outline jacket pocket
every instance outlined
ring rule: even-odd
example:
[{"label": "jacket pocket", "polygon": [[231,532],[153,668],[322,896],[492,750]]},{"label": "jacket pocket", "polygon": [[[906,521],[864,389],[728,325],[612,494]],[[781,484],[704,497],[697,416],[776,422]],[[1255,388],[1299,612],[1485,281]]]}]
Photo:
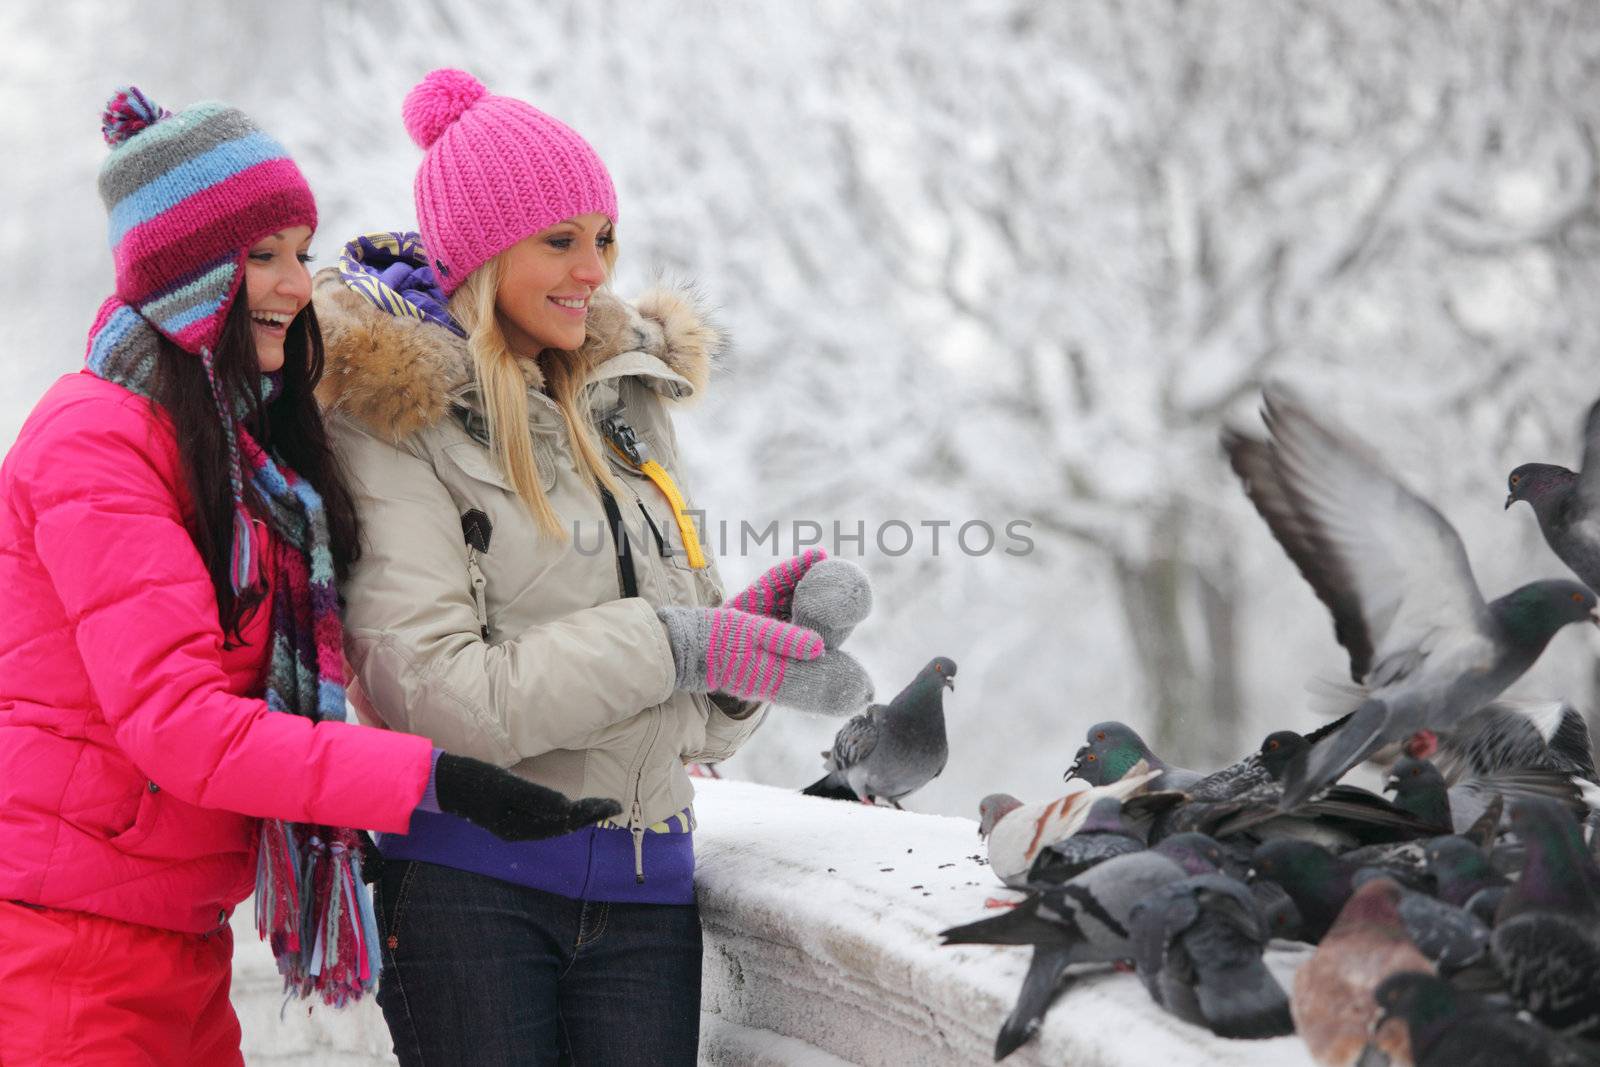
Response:
[{"label": "jacket pocket", "polygon": [[134,820],[128,828],[108,838],[108,843],[120,851],[131,853],[148,840],[156,828],[164,805],[162,794],[158,786],[151,782],[146,784],[141,794]]},{"label": "jacket pocket", "polygon": [[[515,494],[513,486],[495,462],[487,449],[472,440],[448,445],[443,450],[445,458],[469,479],[496,487],[507,493]],[[546,449],[535,446],[534,453],[541,486],[547,494],[554,490],[556,480],[555,462]],[[447,478],[447,486],[452,485],[452,480]]]}]

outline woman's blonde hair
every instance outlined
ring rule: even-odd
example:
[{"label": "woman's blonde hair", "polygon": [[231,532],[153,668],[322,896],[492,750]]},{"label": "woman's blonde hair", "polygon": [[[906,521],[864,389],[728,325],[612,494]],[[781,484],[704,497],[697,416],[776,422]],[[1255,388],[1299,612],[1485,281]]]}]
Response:
[{"label": "woman's blonde hair", "polygon": [[[503,252],[473,271],[450,298],[450,312],[467,332],[469,349],[486,420],[493,459],[539,525],[549,535],[565,540],[568,536],[543,490],[529,430],[528,380],[519,364],[520,357],[509,348],[495,312],[503,268]],[[545,348],[536,358],[546,391],[562,415],[579,469],[591,480],[618,494],[621,489],[604,458],[604,446],[597,436],[581,395],[592,366],[592,356],[585,348],[572,352]],[[614,239],[602,252],[609,277],[617,256]]]}]

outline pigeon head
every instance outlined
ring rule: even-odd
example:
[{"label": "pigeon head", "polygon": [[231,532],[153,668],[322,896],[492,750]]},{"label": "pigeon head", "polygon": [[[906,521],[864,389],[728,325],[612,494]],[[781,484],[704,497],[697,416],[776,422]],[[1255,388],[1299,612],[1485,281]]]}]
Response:
[{"label": "pigeon head", "polygon": [[1455,1021],[1460,1007],[1458,994],[1450,983],[1433,975],[1417,971],[1403,971],[1386,977],[1373,992],[1379,1011],[1374,1030],[1393,1017],[1405,1020],[1410,1033],[1413,1050],[1419,1057]]},{"label": "pigeon head", "polygon": [[1153,770],[1165,767],[1150,751],[1141,737],[1130,726],[1113,720],[1095,724],[1088,731],[1086,744],[1078,750],[1074,761],[1065,774],[1065,778],[1079,777],[1096,786],[1111,784],[1122,779],[1141,758],[1147,760]]},{"label": "pigeon head", "polygon": [[1261,764],[1275,781],[1282,781],[1291,763],[1304,759],[1311,746],[1304,736],[1294,731],[1278,731],[1267,736],[1257,752]]},{"label": "pigeon head", "polygon": [[924,666],[906,687],[890,703],[891,708],[910,707],[924,711],[943,711],[942,697],[944,690],[954,688],[952,680],[956,672],[956,663],[946,657],[936,657]]},{"label": "pigeon head", "polygon": [[1526,584],[1492,602],[1488,607],[1512,644],[1536,653],[1541,651],[1558,630],[1571,623],[1584,621],[1600,623],[1600,618],[1594,614],[1597,604],[1595,594],[1585,586],[1577,582],[1563,579],[1547,579]]},{"label": "pigeon head", "polygon": [[1553,799],[1541,797],[1518,797],[1511,806],[1511,826],[1526,847],[1525,867],[1502,905],[1501,918],[1528,908],[1545,908],[1592,913],[1600,910],[1600,871],[1585,850],[1578,824],[1566,807]]},{"label": "pigeon head", "polygon": [[1426,844],[1424,853],[1427,870],[1434,878],[1438,886],[1440,899],[1458,906],[1462,905],[1474,892],[1497,879],[1487,854],[1475,843],[1466,837],[1454,835],[1444,835],[1432,839]]},{"label": "pigeon head", "polygon": [[1547,503],[1559,502],[1577,481],[1577,473],[1557,465],[1538,463],[1529,463],[1516,467],[1508,477],[1508,493],[1505,503],[1506,509],[1518,501],[1528,501],[1537,513]]},{"label": "pigeon head", "polygon": [[1315,936],[1327,928],[1350,893],[1350,873],[1333,853],[1309,841],[1281,838],[1258,845],[1252,854],[1249,876],[1252,881],[1262,879],[1273,881],[1286,891],[1299,911],[1306,933]]},{"label": "pigeon head", "polygon": [[1350,895],[1340,911],[1330,934],[1341,928],[1347,932],[1357,927],[1383,933],[1399,939],[1408,939],[1399,911],[1402,891],[1400,885],[1390,877],[1370,877]]},{"label": "pigeon head", "polygon": [[1021,801],[1009,794],[997,793],[985,796],[979,803],[979,837],[985,839],[991,834],[996,824],[1005,816],[1021,806]]},{"label": "pigeon head", "polygon": [[1452,825],[1447,788],[1444,778],[1431,761],[1403,754],[1392,766],[1383,786],[1384,792],[1394,792],[1396,806],[1428,822],[1449,829]]},{"label": "pigeon head", "polygon": [[1260,910],[1270,937],[1288,940],[1301,940],[1302,919],[1292,897],[1278,884],[1269,880],[1257,880],[1249,884],[1249,889]]},{"label": "pigeon head", "polygon": [[1219,842],[1204,834],[1190,831],[1171,835],[1163,840],[1153,850],[1176,862],[1190,875],[1208,874],[1220,870],[1224,862],[1223,850]]}]

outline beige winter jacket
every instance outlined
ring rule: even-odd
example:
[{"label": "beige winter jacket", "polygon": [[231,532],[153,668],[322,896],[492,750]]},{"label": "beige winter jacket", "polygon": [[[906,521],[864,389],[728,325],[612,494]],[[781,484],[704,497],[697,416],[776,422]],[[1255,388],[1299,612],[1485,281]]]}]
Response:
[{"label": "beige winter jacket", "polygon": [[[533,441],[545,492],[571,535],[563,544],[541,532],[470,428],[483,425],[465,341],[438,324],[390,315],[326,270],[315,278],[315,304],[328,352],[322,392],[334,446],[349,475],[363,529],[363,553],[344,589],[347,655],[372,706],[391,727],[428,736],[442,749],[492,762],[568,795],[616,798],[631,829],[657,823],[690,805],[694,793],[683,764],[729,757],[757,726],[765,710],[728,701],[727,713],[704,696],[675,691],[673,658],[656,605],[717,605],[724,595],[714,564],[691,570],[669,503],[655,485],[613,455],[614,470],[627,493],[617,499],[632,549],[639,596],[625,599],[601,500],[579,476],[559,411],[541,391],[538,368],[527,362]],[[596,422],[619,414],[683,488],[669,405],[704,388],[720,338],[682,294],[657,290],[632,306],[598,293],[592,306],[588,342],[600,359],[585,393]],[[487,552],[471,548],[463,535],[463,515],[476,508],[491,522]]]}]

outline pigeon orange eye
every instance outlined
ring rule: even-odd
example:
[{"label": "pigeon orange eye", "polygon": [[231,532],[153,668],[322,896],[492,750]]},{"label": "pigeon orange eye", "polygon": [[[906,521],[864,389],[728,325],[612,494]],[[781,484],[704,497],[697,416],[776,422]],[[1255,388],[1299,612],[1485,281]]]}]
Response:
[{"label": "pigeon orange eye", "polygon": [[1106,739],[1106,734],[1103,732],[1097,732],[1095,736],[1096,736],[1096,740],[1100,740],[1102,741]]},{"label": "pigeon orange eye", "polygon": [[1096,756],[1092,754],[1088,754],[1085,758],[1085,762],[1092,762],[1096,761]]},{"label": "pigeon orange eye", "polygon": [[1268,744],[1268,751],[1275,751],[1279,746],[1279,742],[1275,741],[1270,741]]},{"label": "pigeon orange eye", "polygon": [[1576,603],[1582,603],[1584,598],[1582,594],[1578,593],[1573,593],[1570,598]]}]

